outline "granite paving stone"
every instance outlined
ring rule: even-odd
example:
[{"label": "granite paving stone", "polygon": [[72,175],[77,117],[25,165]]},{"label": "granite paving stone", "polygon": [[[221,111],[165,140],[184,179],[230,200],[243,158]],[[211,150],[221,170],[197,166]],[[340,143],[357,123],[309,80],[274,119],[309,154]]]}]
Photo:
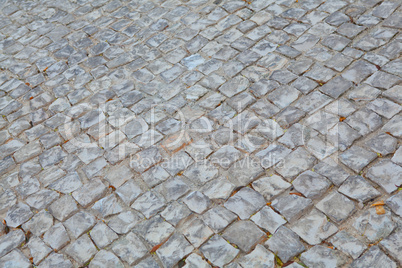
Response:
[{"label": "granite paving stone", "polygon": [[183,223],[179,230],[194,247],[197,248],[201,246],[209,237],[213,235],[213,232],[202,220],[195,217],[188,217]]},{"label": "granite paving stone", "polygon": [[228,201],[223,205],[228,209],[232,211],[238,215],[243,220],[248,218],[264,205],[265,203],[264,197],[262,195],[248,187],[244,187],[234,195],[230,199],[229,197]]},{"label": "granite paving stone", "polygon": [[391,208],[392,211],[396,214],[400,216],[402,213],[402,202],[401,204],[402,198],[402,192],[399,192],[397,193],[386,200],[386,202],[387,206]]},{"label": "granite paving stone", "polygon": [[299,254],[305,250],[305,246],[302,244],[298,235],[289,229],[283,226],[278,229],[266,243],[270,251],[271,251],[275,254],[284,262],[288,261],[295,256]]},{"label": "granite paving stone", "polygon": [[381,193],[369,183],[366,179],[361,176],[360,176],[354,175],[356,176],[351,176],[347,178],[347,179],[339,188],[339,192],[347,196],[360,202],[366,202],[377,197],[381,195]]},{"label": "granite paving stone", "polygon": [[316,204],[316,207],[323,212],[332,220],[337,223],[341,222],[348,218],[350,214],[354,211],[355,207],[354,203],[346,197],[336,191],[332,191],[325,197],[321,201]]},{"label": "granite paving stone", "polygon": [[286,194],[286,193],[279,196],[272,201],[272,207],[282,215],[290,222],[292,221],[301,215],[306,210],[310,207],[312,206],[312,200],[301,196]]},{"label": "granite paving stone", "polygon": [[[233,267],[303,267],[395,267],[399,266],[401,207],[400,188],[402,183],[401,64],[401,4],[397,1],[254,0],[128,1],[101,0],[91,1],[29,1],[1,0],[0,5],[0,236],[0,266],[21,267]],[[371,204],[384,201],[385,214],[377,214]]]},{"label": "granite paving stone", "polygon": [[364,243],[357,238],[346,231],[342,230],[332,237],[330,240],[333,245],[340,250],[349,255],[354,259],[358,258],[365,250],[367,247]]},{"label": "granite paving stone", "polygon": [[351,267],[357,268],[362,267],[368,267],[366,266],[377,267],[383,266],[390,267],[397,267],[397,264],[391,259],[376,245],[376,246],[371,247],[368,251],[359,258],[354,261],[351,265]]},{"label": "granite paving stone", "polygon": [[397,186],[402,184],[402,168],[398,165],[395,164],[390,161],[382,161],[371,167],[368,171],[367,177],[382,187],[386,192],[391,193],[396,190],[397,190]]},{"label": "granite paving stone", "polygon": [[354,145],[342,154],[340,156],[340,161],[353,170],[358,173],[359,172],[366,166],[376,158],[377,156],[376,154],[356,145]]},{"label": "granite paving stone", "polygon": [[318,244],[304,253],[302,253],[300,258],[304,264],[310,267],[341,267],[348,263],[348,257],[341,252],[337,250],[331,249],[327,247],[319,245]]},{"label": "granite paving stone", "polygon": [[201,246],[200,250],[203,255],[214,264],[220,266],[227,264],[233,260],[239,253],[239,249],[235,248],[228,243],[220,236],[220,235],[216,234],[210,238],[205,244]]},{"label": "granite paving stone", "polygon": [[391,217],[391,213],[387,210],[384,215],[379,215],[376,213],[374,208],[370,208],[354,221],[353,226],[358,232],[361,235],[366,237],[369,241],[374,242],[378,241],[387,237],[391,234],[395,227],[395,223]]},{"label": "granite paving stone", "polygon": [[131,232],[125,236],[120,238],[111,245],[111,248],[114,253],[124,261],[132,265],[136,262],[141,259],[146,255],[147,251],[143,243],[138,236]]},{"label": "granite paving stone", "polygon": [[[247,253],[259,242],[262,241],[266,234],[256,226],[253,222],[249,221],[237,221],[228,227],[223,233],[223,237],[239,247],[243,251]],[[248,232],[248,236],[243,236],[244,232]]]},{"label": "granite paving stone", "polygon": [[187,241],[183,235],[176,233],[169,238],[167,242],[156,251],[156,253],[159,257],[163,263],[164,267],[171,267],[180,260],[184,257],[192,252],[193,246]]}]

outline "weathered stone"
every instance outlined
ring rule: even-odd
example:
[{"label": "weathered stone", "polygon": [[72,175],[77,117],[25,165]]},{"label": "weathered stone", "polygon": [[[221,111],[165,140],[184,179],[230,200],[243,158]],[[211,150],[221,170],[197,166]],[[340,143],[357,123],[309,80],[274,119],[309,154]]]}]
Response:
[{"label": "weathered stone", "polygon": [[269,201],[274,197],[280,194],[287,189],[290,188],[291,184],[283,180],[280,176],[277,175],[273,175],[269,177],[264,177],[260,178],[252,183],[253,188],[258,192],[263,195],[266,200]]},{"label": "weathered stone", "polygon": [[331,183],[324,177],[314,172],[308,170],[299,175],[292,183],[297,191],[301,192],[302,194],[308,198],[310,198],[314,199],[324,194],[325,191],[330,187]]},{"label": "weathered stone", "polygon": [[8,234],[4,235],[0,238],[0,257],[2,257],[14,249],[20,246],[25,240],[25,236],[22,230],[17,230],[9,232]]},{"label": "weathered stone", "polygon": [[147,250],[145,246],[138,236],[131,232],[125,236],[114,242],[111,247],[114,253],[130,265],[132,265],[139,260],[145,256],[147,252]]},{"label": "weathered stone", "polygon": [[60,221],[64,221],[66,219],[78,210],[77,206],[74,200],[71,196],[67,195],[64,195],[59,199],[52,203],[49,208],[49,212],[58,220]]},{"label": "weathered stone", "polygon": [[367,248],[366,245],[346,231],[342,230],[332,237],[330,241],[335,247],[351,256],[353,259],[357,259],[364,251]]},{"label": "weathered stone", "polygon": [[375,198],[376,197],[380,195],[380,192],[378,191],[366,181],[363,177],[359,176],[350,176],[339,188],[339,192],[342,193],[351,198],[357,200],[361,202],[365,202]]},{"label": "weathered stone", "polygon": [[33,216],[29,221],[22,226],[24,230],[29,231],[33,234],[39,237],[40,236],[48,230],[53,224],[53,219],[52,215],[48,212],[44,210],[43,210]]},{"label": "weathered stone", "polygon": [[132,180],[129,180],[121,186],[116,190],[116,193],[123,201],[125,203],[129,206],[132,202],[134,200],[143,192],[139,185]]},{"label": "weathered stone", "polygon": [[302,148],[299,148],[292,152],[283,159],[283,165],[280,167],[276,167],[276,171],[283,176],[283,177],[288,178],[295,176],[308,169],[312,167],[315,160],[315,158],[309,154],[306,150]]},{"label": "weathered stone", "polygon": [[351,267],[355,268],[372,267],[389,267],[396,268],[397,266],[398,265],[385,254],[383,253],[377,245],[376,245],[372,247],[364,254],[364,255],[354,261],[351,265]]},{"label": "weathered stone", "polygon": [[301,254],[300,258],[304,264],[310,267],[333,267],[333,268],[342,266],[348,263],[348,258],[346,255],[339,251],[325,247],[326,246],[317,245],[310,249],[306,252]]},{"label": "weathered stone", "polygon": [[393,231],[395,227],[395,223],[391,220],[391,213],[388,211],[382,215],[377,214],[374,208],[371,208],[366,211],[358,218],[354,222],[353,227],[363,236],[367,237],[371,242],[375,242],[379,240],[387,237]]},{"label": "weathered stone", "polygon": [[213,236],[213,231],[207,226],[206,226],[202,220],[198,219],[195,217],[189,217],[184,221],[182,226],[180,228],[181,233],[182,233],[193,246],[197,248],[201,246],[212,234]]},{"label": "weathered stone", "polygon": [[123,268],[124,266],[122,262],[112,253],[108,251],[104,250],[100,250],[91,261],[89,265],[90,268],[95,268],[106,267],[104,266],[110,267]]},{"label": "weathered stone", "polygon": [[386,200],[386,204],[389,206],[394,213],[400,216],[402,215],[402,192],[399,191],[398,193],[392,196]]},{"label": "weathered stone", "polygon": [[244,267],[265,267],[263,268],[275,267],[275,256],[263,246],[261,245],[257,245],[255,249],[250,253],[246,255],[239,260],[239,263]]},{"label": "weathered stone", "polygon": [[318,203],[316,205],[317,208],[326,214],[329,218],[337,223],[339,223],[343,221],[354,211],[355,207],[354,203],[346,197],[336,191],[332,191]]},{"label": "weathered stone", "polygon": [[4,267],[9,267],[7,266],[16,267],[27,268],[31,267],[31,264],[28,259],[24,256],[20,250],[13,250],[13,251],[9,253],[1,258],[0,259],[0,265]]},{"label": "weathered stone", "polygon": [[361,147],[354,145],[356,146],[353,146],[342,154],[340,156],[340,161],[353,170],[358,173],[366,166],[376,158],[377,156],[375,153],[368,151]]},{"label": "weathered stone", "polygon": [[383,156],[385,156],[391,153],[394,153],[396,149],[397,144],[397,140],[391,136],[387,134],[383,133],[367,141],[366,142],[365,144],[374,151],[381,154]]},{"label": "weathered stone", "polygon": [[297,223],[293,223],[290,227],[294,232],[298,234],[301,238],[311,245],[316,245],[338,231],[338,228],[332,223],[327,221],[324,214],[315,209],[308,214],[300,219]]},{"label": "weathered stone", "polygon": [[373,166],[369,169],[367,173],[367,177],[373,181],[381,186],[386,192],[391,193],[397,189],[398,185],[402,185],[402,168],[395,164],[390,161],[385,160],[378,163]]},{"label": "weathered stone", "polygon": [[216,234],[207,241],[200,249],[201,253],[209,260],[215,265],[222,266],[232,261],[238,254],[239,250],[233,247],[223,239],[220,235]]},{"label": "weathered stone", "polygon": [[103,183],[98,179],[94,180],[73,192],[72,195],[77,202],[84,207],[87,207],[94,202],[99,199],[103,196],[107,189]]},{"label": "weathered stone", "polygon": [[180,260],[187,255],[193,250],[193,245],[189,244],[183,235],[177,234],[173,234],[156,252],[156,253],[163,263],[164,267],[171,267],[175,265]]},{"label": "weathered stone", "polygon": [[312,203],[311,199],[309,199],[296,195],[283,194],[272,201],[272,207],[282,215],[290,222],[291,222],[301,215],[304,211],[308,209],[312,204]]},{"label": "weathered stone", "polygon": [[134,202],[131,207],[141,212],[145,215],[146,218],[150,218],[152,216],[156,213],[162,210],[164,206],[164,199],[159,196],[152,191],[147,191]]},{"label": "weathered stone", "polygon": [[114,216],[108,220],[107,224],[112,230],[118,234],[124,234],[130,231],[138,222],[141,218],[138,214],[131,211],[126,211]]},{"label": "weathered stone", "polygon": [[84,212],[79,212],[74,215],[64,222],[64,226],[66,227],[75,238],[77,238],[90,229],[95,225],[95,216],[94,218],[91,214]]},{"label": "weathered stone", "polygon": [[58,223],[54,225],[44,234],[43,238],[44,242],[51,246],[54,249],[59,250],[69,243],[70,239],[62,223]]},{"label": "weathered stone", "polygon": [[33,262],[36,264],[40,263],[42,260],[52,252],[52,249],[45,244],[41,239],[37,237],[34,237],[30,239],[27,245],[30,250],[31,255],[33,258]]},{"label": "weathered stone", "polygon": [[225,204],[225,207],[230,210],[237,214],[242,220],[247,219],[265,204],[265,201],[262,195],[248,187],[244,187],[227,201]]},{"label": "weathered stone", "polygon": [[33,214],[28,206],[22,203],[17,203],[17,204],[11,207],[8,211],[6,216],[4,220],[5,220],[8,226],[13,227],[17,227],[26,222],[33,216]]},{"label": "weathered stone", "polygon": [[271,251],[275,253],[282,261],[282,262],[286,262],[290,260],[290,259],[304,251],[305,249],[304,245],[300,241],[299,237],[292,231],[285,227],[280,227],[272,236],[266,243]]},{"label": "weathered stone", "polygon": [[208,196],[211,199],[227,199],[234,189],[235,185],[231,183],[228,179],[223,177],[216,178],[218,179],[213,180],[208,183],[203,187],[203,191],[207,197]]},{"label": "weathered stone", "polygon": [[66,253],[72,257],[75,260],[82,265],[83,264],[90,260],[97,252],[97,250],[95,246],[92,242],[88,235],[83,235],[70,245],[66,248]]}]

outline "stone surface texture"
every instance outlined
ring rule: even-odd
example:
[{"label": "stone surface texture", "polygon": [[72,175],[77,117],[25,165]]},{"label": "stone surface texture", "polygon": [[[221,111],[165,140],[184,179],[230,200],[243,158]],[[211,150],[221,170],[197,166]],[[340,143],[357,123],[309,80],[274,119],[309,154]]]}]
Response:
[{"label": "stone surface texture", "polygon": [[0,0],[0,267],[93,267],[152,268],[239,267],[402,267],[402,4],[399,0],[50,0]]}]

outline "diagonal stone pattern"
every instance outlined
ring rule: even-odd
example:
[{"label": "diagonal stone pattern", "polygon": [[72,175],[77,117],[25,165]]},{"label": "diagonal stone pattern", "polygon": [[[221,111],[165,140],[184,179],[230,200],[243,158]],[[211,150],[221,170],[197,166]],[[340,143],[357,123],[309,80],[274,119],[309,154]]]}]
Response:
[{"label": "diagonal stone pattern", "polygon": [[[22,1],[0,0],[0,219],[0,267],[315,267],[400,267],[402,215],[402,3],[397,0],[251,0],[133,0],[45,0]],[[384,212],[379,213],[371,204],[384,200]]]}]

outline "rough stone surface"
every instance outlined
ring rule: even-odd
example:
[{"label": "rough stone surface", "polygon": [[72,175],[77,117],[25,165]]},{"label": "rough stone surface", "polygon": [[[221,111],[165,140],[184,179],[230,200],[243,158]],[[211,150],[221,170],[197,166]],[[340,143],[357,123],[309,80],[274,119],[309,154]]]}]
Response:
[{"label": "rough stone surface", "polygon": [[[250,0],[121,1],[111,0],[79,1],[28,1],[0,0],[0,266],[11,267],[214,267],[278,267],[276,255],[289,267],[299,267],[303,263],[310,267],[400,267],[400,246],[402,163],[402,79],[401,42],[402,18],[400,1]],[[371,205],[384,200],[385,214],[377,215]]]},{"label": "rough stone surface", "polygon": [[[223,234],[223,237],[239,247],[239,248],[245,252],[250,252],[251,249],[267,235],[258,228],[255,224],[250,221],[240,221],[233,224],[226,229]],[[244,232],[248,232],[248,236],[243,236]]]},{"label": "rough stone surface", "polygon": [[269,249],[273,252],[284,262],[288,261],[295,256],[299,254],[305,250],[304,246],[297,235],[286,227],[280,227],[267,242]]},{"label": "rough stone surface", "polygon": [[341,267],[348,262],[348,257],[340,251],[328,248],[324,246],[318,245],[310,249],[306,252],[301,254],[301,257],[300,257],[304,264],[310,267]]},{"label": "rough stone surface", "polygon": [[303,217],[296,223],[291,225],[291,229],[296,233],[305,241],[311,245],[316,245],[338,231],[338,228],[332,223],[326,220],[325,215],[320,212],[316,210],[312,210],[309,214]]}]

